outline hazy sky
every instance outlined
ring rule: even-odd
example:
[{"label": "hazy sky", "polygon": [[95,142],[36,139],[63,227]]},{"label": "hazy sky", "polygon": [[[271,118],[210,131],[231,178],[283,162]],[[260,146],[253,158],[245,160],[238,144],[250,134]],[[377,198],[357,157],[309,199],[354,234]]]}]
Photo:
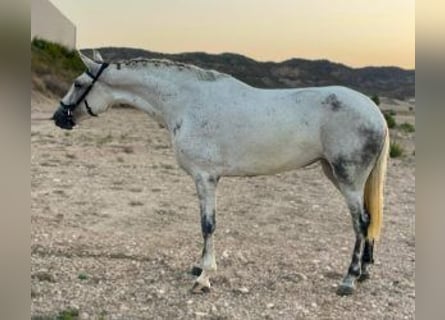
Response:
[{"label": "hazy sky", "polygon": [[406,68],[415,68],[415,0],[129,0],[123,1],[101,0],[50,0],[69,18],[77,25],[78,48],[109,46],[137,47],[155,51],[172,53],[194,51],[205,51],[211,53],[231,52],[238,53],[263,61],[280,61],[295,57],[314,59],[327,59],[352,66],[379,65],[394,65]]}]

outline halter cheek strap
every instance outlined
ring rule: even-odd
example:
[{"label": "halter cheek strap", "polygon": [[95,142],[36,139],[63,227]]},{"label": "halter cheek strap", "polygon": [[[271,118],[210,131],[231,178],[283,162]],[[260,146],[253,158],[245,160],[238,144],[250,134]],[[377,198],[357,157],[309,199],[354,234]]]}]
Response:
[{"label": "halter cheek strap", "polygon": [[69,116],[71,116],[76,107],[83,101],[85,102],[85,105],[88,113],[92,116],[97,117],[97,115],[93,112],[86,99],[86,97],[91,90],[95,83],[103,72],[109,65],[108,63],[103,63],[100,68],[97,74],[93,75],[88,69],[85,73],[92,78],[92,82],[91,83],[86,89],[76,102],[71,104],[66,104],[62,101],[60,101],[61,106],[67,110],[68,117]]},{"label": "halter cheek strap", "polygon": [[84,100],[87,111],[91,116],[97,117],[98,115],[94,113],[93,112],[86,99]]}]

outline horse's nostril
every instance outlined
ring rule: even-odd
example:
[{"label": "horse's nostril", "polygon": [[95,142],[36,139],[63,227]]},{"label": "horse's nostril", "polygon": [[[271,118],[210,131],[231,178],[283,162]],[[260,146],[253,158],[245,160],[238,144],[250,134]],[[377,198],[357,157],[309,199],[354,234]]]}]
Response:
[{"label": "horse's nostril", "polygon": [[55,125],[63,129],[71,130],[75,125],[74,118],[73,120],[72,114],[68,114],[67,110],[63,109],[64,108],[59,108],[54,114],[52,118],[54,119]]}]

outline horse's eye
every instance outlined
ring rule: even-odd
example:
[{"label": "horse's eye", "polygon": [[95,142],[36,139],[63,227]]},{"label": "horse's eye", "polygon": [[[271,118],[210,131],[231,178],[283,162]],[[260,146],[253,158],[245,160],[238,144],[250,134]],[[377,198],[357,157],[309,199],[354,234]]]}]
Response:
[{"label": "horse's eye", "polygon": [[81,88],[82,86],[83,85],[77,82],[75,82],[74,85],[75,88]]}]

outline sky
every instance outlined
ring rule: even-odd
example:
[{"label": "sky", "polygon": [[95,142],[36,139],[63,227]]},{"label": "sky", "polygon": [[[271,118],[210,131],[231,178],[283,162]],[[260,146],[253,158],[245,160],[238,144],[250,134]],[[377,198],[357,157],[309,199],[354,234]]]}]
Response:
[{"label": "sky", "polygon": [[159,52],[174,53],[197,51],[212,53],[232,52],[241,54],[260,61],[283,61],[291,58],[326,59],[354,67],[373,66],[397,66],[410,69],[415,68],[415,0],[128,0],[124,1],[102,0],[49,0],[57,7],[77,26],[77,48],[86,48],[110,46],[133,47]]}]

